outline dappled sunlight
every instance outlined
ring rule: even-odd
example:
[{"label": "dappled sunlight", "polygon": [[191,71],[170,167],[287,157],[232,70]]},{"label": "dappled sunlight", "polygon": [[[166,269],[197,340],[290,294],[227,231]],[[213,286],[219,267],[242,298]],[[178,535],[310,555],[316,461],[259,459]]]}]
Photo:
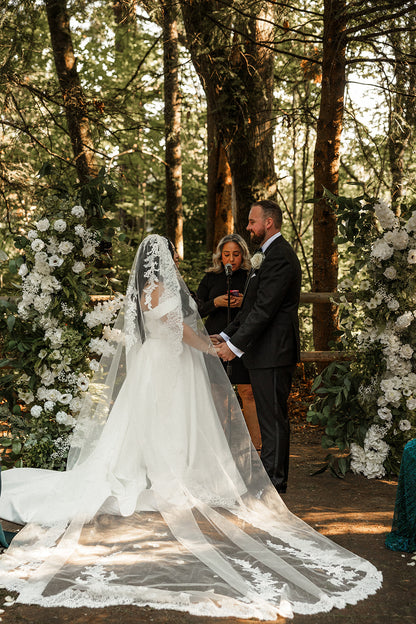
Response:
[{"label": "dappled sunlight", "polygon": [[302,519],[321,533],[329,536],[345,534],[380,534],[385,533],[390,530],[394,511],[390,511],[380,511],[370,512],[354,511],[348,512],[320,511],[310,512],[302,515]]}]

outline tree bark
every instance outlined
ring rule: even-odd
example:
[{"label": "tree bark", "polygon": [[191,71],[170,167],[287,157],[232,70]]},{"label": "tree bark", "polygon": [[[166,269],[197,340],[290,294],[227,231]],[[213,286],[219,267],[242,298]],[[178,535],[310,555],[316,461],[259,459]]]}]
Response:
[{"label": "tree bark", "polygon": [[217,128],[208,105],[207,110],[208,160],[208,183],[207,206],[207,228],[206,249],[209,255],[214,251],[222,237],[233,232],[234,221],[232,210],[232,178],[230,168],[225,150],[219,138]]},{"label": "tree bark", "polygon": [[178,36],[175,5],[171,0],[167,0],[163,5],[163,29],[165,106],[164,110],[165,122],[166,200],[166,217],[167,235],[174,244],[180,257],[183,258],[183,218],[182,195],[182,170],[180,134],[181,126],[181,97],[179,89],[178,62]]},{"label": "tree bark", "polygon": [[405,161],[405,154],[414,131],[416,104],[416,71],[415,66],[406,63],[406,59],[415,55],[415,19],[413,15],[408,17],[409,23],[409,30],[406,41],[400,33],[392,33],[390,37],[394,53],[395,61],[394,71],[395,79],[395,91],[392,95],[389,114],[389,133],[388,137],[389,157],[391,176],[391,199],[396,212],[400,211],[399,203],[403,196]]},{"label": "tree bark", "polygon": [[94,154],[86,103],[76,66],[76,62],[69,25],[69,17],[66,5],[66,0],[45,0],[46,9],[56,70],[62,95],[69,133],[79,180],[81,184],[85,184],[91,177],[96,177],[98,170]]},{"label": "tree bark", "polygon": [[[336,216],[329,202],[323,195],[325,188],[337,195],[338,189],[340,158],[340,146],[343,118],[345,81],[346,19],[345,0],[324,0],[324,24],[323,47],[322,83],[320,109],[314,157],[314,196],[315,202],[313,221],[314,244],[313,255],[313,290],[317,292],[328,291],[335,291],[337,287],[338,263],[337,245],[333,242],[337,232]],[[334,339],[334,333],[338,326],[337,307],[330,303],[313,305],[313,329],[314,345],[316,350],[327,350],[329,342]]]},{"label": "tree bark", "polygon": [[[273,6],[268,2],[254,4],[253,13],[250,19],[245,16],[240,19],[238,13],[232,11],[232,5],[221,4],[213,0],[180,0],[192,61],[201,80],[220,140],[226,151],[231,171],[236,203],[236,231],[248,240],[246,228],[251,203],[261,198],[276,198],[276,177],[274,167],[272,109],[273,99],[273,54],[267,45],[273,41]],[[218,23],[224,24],[224,28],[219,28]]]}]

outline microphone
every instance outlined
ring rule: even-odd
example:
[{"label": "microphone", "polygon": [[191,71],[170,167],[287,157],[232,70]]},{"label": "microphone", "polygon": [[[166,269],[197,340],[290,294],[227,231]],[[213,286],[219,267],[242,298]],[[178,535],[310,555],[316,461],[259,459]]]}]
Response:
[{"label": "microphone", "polygon": [[224,266],[226,277],[230,277],[232,274],[232,265],[229,263],[228,263]]}]

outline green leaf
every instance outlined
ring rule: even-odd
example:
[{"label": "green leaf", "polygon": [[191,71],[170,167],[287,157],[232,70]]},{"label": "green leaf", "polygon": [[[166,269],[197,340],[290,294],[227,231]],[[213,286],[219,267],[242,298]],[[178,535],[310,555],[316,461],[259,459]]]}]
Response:
[{"label": "green leaf", "polygon": [[9,330],[11,333],[15,325],[16,319],[13,315],[9,315],[7,318],[7,326]]}]

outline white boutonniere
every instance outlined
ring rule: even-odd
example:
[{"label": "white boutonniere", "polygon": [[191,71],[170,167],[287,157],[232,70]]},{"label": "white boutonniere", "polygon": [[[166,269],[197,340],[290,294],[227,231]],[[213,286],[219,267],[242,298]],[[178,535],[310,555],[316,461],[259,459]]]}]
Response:
[{"label": "white boutonniere", "polygon": [[264,261],[265,255],[263,252],[257,252],[252,256],[251,261],[251,265],[254,270],[258,270],[260,267],[263,261]]}]

